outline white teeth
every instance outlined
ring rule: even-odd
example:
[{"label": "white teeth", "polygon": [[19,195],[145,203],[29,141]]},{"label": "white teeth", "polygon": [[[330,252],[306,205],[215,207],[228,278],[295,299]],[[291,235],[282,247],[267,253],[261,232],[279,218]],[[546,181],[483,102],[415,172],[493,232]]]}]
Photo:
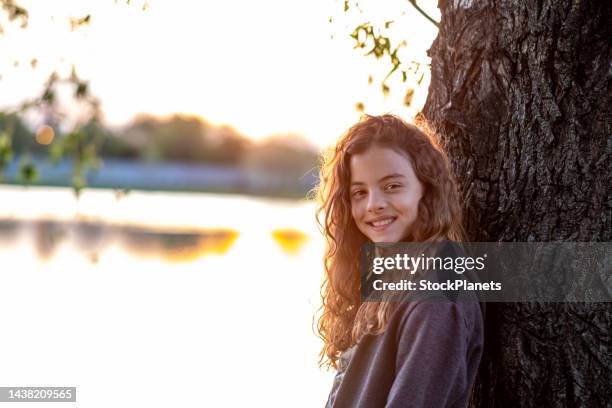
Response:
[{"label": "white teeth", "polygon": [[375,228],[376,227],[387,225],[391,223],[394,219],[390,218],[382,221],[378,221],[372,222],[372,224]]}]

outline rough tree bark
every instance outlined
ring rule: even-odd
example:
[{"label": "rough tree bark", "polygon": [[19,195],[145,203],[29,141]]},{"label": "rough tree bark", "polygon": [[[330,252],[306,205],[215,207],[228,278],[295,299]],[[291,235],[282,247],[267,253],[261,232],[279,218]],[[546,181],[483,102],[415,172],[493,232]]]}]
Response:
[{"label": "rough tree bark", "polygon": [[[529,1],[503,0],[440,0],[441,19],[439,35],[431,47],[432,77],[429,94],[423,113],[439,132],[442,143],[448,150],[466,203],[467,230],[472,241],[612,241],[612,200],[610,194],[612,171],[612,1],[551,0]],[[472,404],[479,407],[551,406],[612,407],[612,303],[573,304],[487,304],[486,347]]]}]

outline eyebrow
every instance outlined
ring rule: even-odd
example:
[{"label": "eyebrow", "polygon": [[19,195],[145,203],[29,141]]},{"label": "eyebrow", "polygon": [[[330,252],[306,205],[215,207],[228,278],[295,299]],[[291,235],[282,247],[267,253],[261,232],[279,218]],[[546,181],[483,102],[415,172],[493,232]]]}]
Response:
[{"label": "eyebrow", "polygon": [[[396,178],[405,178],[405,176],[401,174],[397,173],[392,173],[394,174],[387,175],[378,180],[378,183],[391,179]],[[360,182],[353,182],[352,181],[351,186],[356,185],[363,185],[366,183]]]}]

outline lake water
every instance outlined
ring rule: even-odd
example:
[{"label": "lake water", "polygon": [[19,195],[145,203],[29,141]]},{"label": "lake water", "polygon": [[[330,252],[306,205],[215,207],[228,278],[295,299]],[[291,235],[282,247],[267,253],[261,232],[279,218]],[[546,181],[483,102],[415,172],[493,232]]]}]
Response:
[{"label": "lake water", "polygon": [[[324,405],[334,375],[320,370],[317,363],[321,343],[312,330],[312,318],[320,303],[318,291],[322,272],[323,242],[314,222],[314,204],[303,201],[286,201],[222,195],[132,192],[126,195],[109,190],[86,190],[77,201],[70,189],[0,186],[0,313],[3,329],[0,338],[0,386],[77,386],[77,403],[54,403],[55,407],[315,407]],[[35,403],[19,403],[20,408]]]}]

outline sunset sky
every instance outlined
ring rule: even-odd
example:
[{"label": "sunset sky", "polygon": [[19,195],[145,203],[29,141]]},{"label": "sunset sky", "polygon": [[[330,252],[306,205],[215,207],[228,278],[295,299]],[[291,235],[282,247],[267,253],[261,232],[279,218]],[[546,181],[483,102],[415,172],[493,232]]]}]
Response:
[{"label": "sunset sky", "polygon": [[[366,112],[374,114],[392,112],[407,117],[414,111],[401,107],[406,85],[392,86],[392,93],[385,99],[376,80],[381,80],[387,67],[353,49],[353,40],[348,36],[356,24],[362,21],[381,22],[394,19],[395,38],[407,40],[404,58],[427,61],[425,52],[436,35],[435,27],[418,14],[406,1],[360,1],[363,14],[342,12],[343,1],[327,0],[298,1],[278,0],[213,2],[178,0],[125,1],[101,0],[57,0],[50,2],[18,0],[30,13],[29,27],[23,31],[18,24],[7,25],[3,20],[4,34],[0,36],[0,109],[14,106],[24,99],[38,94],[44,81],[52,70],[58,68],[65,74],[75,65],[80,76],[90,80],[92,93],[100,98],[105,118],[110,125],[121,126],[139,113],[162,115],[185,113],[198,115],[215,124],[228,124],[247,136],[257,138],[282,133],[299,133],[322,147],[328,144],[359,117],[354,105],[360,101],[365,103]],[[90,24],[71,32],[68,18],[88,15],[92,16]],[[426,95],[427,77],[415,95],[414,106],[420,108]],[[435,18],[439,18],[434,2],[423,0],[422,4]],[[368,74],[374,74],[375,85],[368,85]],[[36,69],[31,68],[30,60],[37,59]]]}]

